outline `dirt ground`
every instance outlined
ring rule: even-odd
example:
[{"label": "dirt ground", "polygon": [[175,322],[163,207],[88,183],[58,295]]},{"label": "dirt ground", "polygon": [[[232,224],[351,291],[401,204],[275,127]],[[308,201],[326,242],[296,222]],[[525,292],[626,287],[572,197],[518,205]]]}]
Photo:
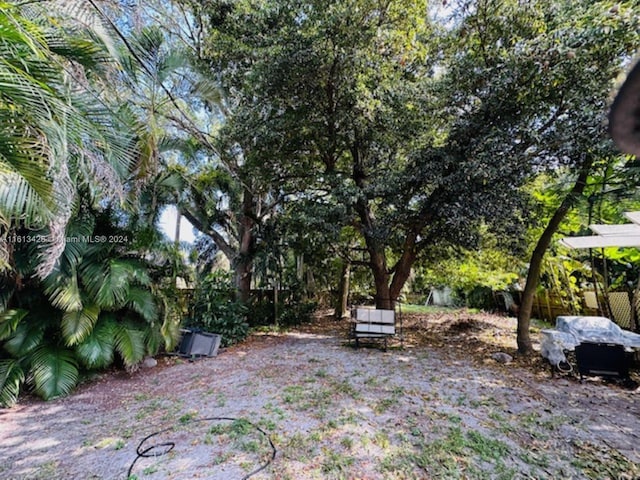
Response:
[{"label": "dirt ground", "polygon": [[158,366],[131,373],[109,372],[83,383],[71,397],[46,402],[27,397],[12,409],[0,410],[0,478],[7,479],[332,479],[619,479],[640,478],[640,409],[637,389],[593,378],[581,383],[574,376],[551,376],[549,368],[538,356],[501,365],[490,356],[498,351],[515,355],[515,322],[513,318],[459,311],[428,315],[403,315],[404,344],[395,343],[385,352],[374,346],[356,349],[347,343],[347,324],[324,317],[289,332],[262,332],[212,358],[191,362],[174,357],[158,357]]}]

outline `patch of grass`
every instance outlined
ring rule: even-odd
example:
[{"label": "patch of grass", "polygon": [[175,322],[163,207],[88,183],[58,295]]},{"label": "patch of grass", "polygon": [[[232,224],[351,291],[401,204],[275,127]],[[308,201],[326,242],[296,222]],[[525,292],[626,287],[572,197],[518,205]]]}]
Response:
[{"label": "patch of grass", "polygon": [[260,451],[260,445],[258,441],[253,440],[251,441],[245,442],[240,445],[240,449],[248,453],[256,453]]},{"label": "patch of grass", "polygon": [[394,398],[387,398],[379,400],[375,405],[374,404],[373,411],[377,414],[381,414],[387,411],[390,407],[396,403],[396,399]]},{"label": "patch of grass", "polygon": [[349,411],[339,416],[336,420],[339,425],[356,425],[360,423],[357,412],[353,411]]},{"label": "patch of grass", "polygon": [[324,457],[321,466],[322,473],[333,475],[343,473],[345,473],[354,462],[354,458],[328,449],[324,449]]},{"label": "patch of grass", "polygon": [[527,464],[531,466],[545,468],[549,467],[550,461],[548,454],[545,452],[539,452],[533,449],[528,449],[522,451],[518,456]]},{"label": "patch of grass", "polygon": [[271,431],[275,431],[277,429],[277,425],[273,420],[269,419],[262,418],[258,423],[259,426],[265,430]]},{"label": "patch of grass", "polygon": [[154,399],[146,405],[142,406],[138,411],[135,416],[135,420],[142,420],[148,416],[159,411],[162,407],[161,403],[158,399]]},{"label": "patch of grass", "polygon": [[345,448],[345,449],[350,450],[353,448],[354,444],[354,440],[350,437],[346,436],[347,437],[343,437],[340,441],[340,445]]},{"label": "patch of grass", "polygon": [[373,443],[383,449],[387,449],[389,448],[391,444],[389,436],[384,432],[376,432],[373,437]]},{"label": "patch of grass", "polygon": [[486,437],[479,432],[473,430],[468,432],[467,431],[468,448],[480,456],[481,459],[485,461],[494,460],[498,460],[509,453],[509,447],[504,442]]},{"label": "patch of grass", "polygon": [[640,478],[640,465],[629,460],[617,450],[609,448],[603,444],[596,445],[588,442],[574,442],[574,460],[571,462],[573,466],[579,469],[587,478],[594,479],[603,479],[608,478],[623,479]]},{"label": "patch of grass", "polygon": [[348,396],[352,398],[356,399],[360,398],[360,392],[350,384],[348,380],[342,381],[336,381],[332,382],[332,388],[337,392]]},{"label": "patch of grass", "polygon": [[248,420],[242,419],[237,419],[232,422],[229,428],[229,434],[231,438],[236,439],[245,436],[254,430],[254,428]]},{"label": "patch of grass", "polygon": [[286,418],[286,415],[284,411],[280,407],[276,406],[269,402],[269,403],[265,404],[263,408],[269,413],[277,418],[277,420],[282,420]]},{"label": "patch of grass", "polygon": [[394,386],[392,389],[391,393],[395,396],[397,397],[401,396],[405,394],[405,388],[402,386]]},{"label": "patch of grass", "polygon": [[158,467],[156,466],[149,466],[149,467],[144,468],[142,473],[145,475],[150,475],[157,472],[158,471]]},{"label": "patch of grass", "polygon": [[459,311],[462,309],[450,307],[433,306],[410,304],[402,304],[401,307],[402,313],[421,314],[429,314],[447,312],[452,312]]},{"label": "patch of grass", "polygon": [[58,461],[50,461],[37,466],[38,469],[34,477],[30,476],[27,478],[35,480],[47,480],[55,478],[60,478],[58,471]]},{"label": "patch of grass", "polygon": [[284,388],[282,398],[285,403],[292,404],[296,404],[301,402],[305,397],[306,390],[303,386],[299,385],[289,385]]},{"label": "patch of grass", "polygon": [[186,413],[179,417],[178,421],[181,425],[185,425],[189,423],[197,417],[197,411],[192,411]]},{"label": "patch of grass", "polygon": [[221,408],[226,406],[226,402],[227,402],[226,396],[222,393],[218,393],[216,396],[216,398],[215,403],[217,407]]},{"label": "patch of grass", "polygon": [[284,444],[283,455],[287,458],[291,458],[302,461],[308,461],[314,453],[317,443],[309,437],[304,435],[300,432],[296,432],[285,440],[279,443]]},{"label": "patch of grass", "polygon": [[482,471],[478,465],[486,464],[496,476],[490,478],[513,478],[509,476],[511,471],[505,465],[502,458],[509,454],[509,448],[504,442],[490,438],[477,431],[472,430],[465,433],[459,426],[450,429],[445,436],[430,443],[423,444],[415,451],[407,454],[410,461],[428,473],[434,478],[485,478],[487,473]]},{"label": "patch of grass", "polygon": [[370,386],[375,386],[379,385],[380,381],[378,377],[368,377],[368,378],[364,380],[364,384]]}]

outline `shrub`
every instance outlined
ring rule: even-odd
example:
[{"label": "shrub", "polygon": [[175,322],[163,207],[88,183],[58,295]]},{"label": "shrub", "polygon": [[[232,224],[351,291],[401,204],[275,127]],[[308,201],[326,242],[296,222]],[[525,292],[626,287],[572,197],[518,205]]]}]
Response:
[{"label": "shrub", "polygon": [[222,335],[221,344],[227,346],[243,341],[247,337],[249,329],[246,319],[247,308],[236,298],[236,293],[230,273],[219,271],[207,276],[200,284],[196,292],[193,311],[193,318],[184,325],[190,328],[202,330]]}]

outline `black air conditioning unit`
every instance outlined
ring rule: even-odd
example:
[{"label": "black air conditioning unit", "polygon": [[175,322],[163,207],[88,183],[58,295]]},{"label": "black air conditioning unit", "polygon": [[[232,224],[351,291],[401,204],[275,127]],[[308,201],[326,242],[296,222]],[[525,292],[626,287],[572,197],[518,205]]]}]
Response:
[{"label": "black air conditioning unit", "polygon": [[583,375],[590,375],[610,377],[617,377],[623,379],[629,378],[629,362],[623,345],[606,343],[596,343],[584,342],[575,347],[575,352],[577,364],[581,379]]},{"label": "black air conditioning unit", "polygon": [[222,335],[204,332],[198,332],[190,330],[185,330],[183,334],[180,344],[178,353],[180,356],[191,357],[201,356],[210,357],[216,356],[221,342],[221,336]]}]

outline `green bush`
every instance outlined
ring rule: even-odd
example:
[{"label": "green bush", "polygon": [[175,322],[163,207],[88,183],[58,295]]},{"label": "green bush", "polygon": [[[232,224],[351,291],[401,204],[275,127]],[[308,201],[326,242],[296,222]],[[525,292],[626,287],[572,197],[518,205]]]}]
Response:
[{"label": "green bush", "polygon": [[248,316],[251,327],[256,327],[273,325],[277,324],[286,327],[299,325],[303,323],[311,321],[312,315],[317,307],[317,302],[314,302],[300,299],[296,291],[287,291],[282,293],[281,299],[277,304],[278,317],[276,323],[275,314],[276,310],[272,298],[266,298],[256,299],[250,304]]},{"label": "green bush", "polygon": [[466,294],[466,302],[468,307],[475,308],[487,311],[491,311],[496,309],[496,302],[491,288],[483,286],[476,286]]},{"label": "green bush", "polygon": [[317,303],[309,301],[299,301],[297,302],[285,304],[281,306],[281,313],[278,319],[278,323],[283,326],[295,326],[304,323],[310,322],[313,314],[317,307]]},{"label": "green bush", "polygon": [[248,320],[251,327],[258,327],[272,325],[275,323],[273,301],[269,299],[262,299],[260,300],[253,300],[250,304],[248,310]]},{"label": "green bush", "polygon": [[226,272],[219,271],[208,275],[200,284],[196,292],[193,311],[193,318],[185,324],[186,327],[202,330],[222,335],[221,345],[228,346],[242,341],[248,336],[249,326],[246,320],[247,309],[236,297],[236,293],[231,276]]}]

